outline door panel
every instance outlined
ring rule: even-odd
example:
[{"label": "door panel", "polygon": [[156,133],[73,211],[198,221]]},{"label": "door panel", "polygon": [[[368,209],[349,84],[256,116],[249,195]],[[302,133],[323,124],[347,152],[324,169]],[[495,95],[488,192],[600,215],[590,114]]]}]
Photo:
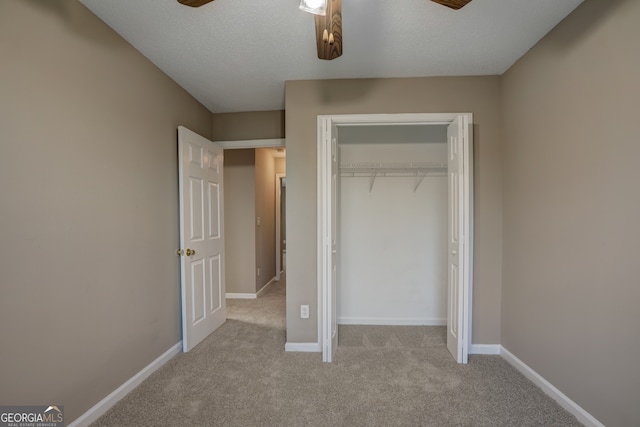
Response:
[{"label": "door panel", "polygon": [[337,220],[337,202],[338,198],[337,189],[338,161],[337,138],[337,127],[333,126],[331,136],[332,136],[331,143],[331,216],[331,289],[331,323],[330,327],[331,357],[333,361],[338,344],[337,302],[337,257],[338,245],[337,241],[338,237],[337,231],[338,227]]},{"label": "door panel", "polygon": [[183,351],[187,352],[223,324],[226,318],[224,270],[223,177],[222,165],[223,151],[221,147],[183,127],[178,128],[180,209],[180,246],[183,251],[181,264]]},{"label": "door panel", "polygon": [[208,196],[209,204],[209,212],[212,212],[209,216],[209,222],[208,227],[209,233],[208,235],[209,239],[216,239],[220,238],[220,213],[218,207],[220,204],[220,197],[219,184],[209,182],[209,192]]},{"label": "door panel", "polygon": [[191,263],[191,286],[192,324],[193,326],[204,319],[206,311],[205,302],[205,297],[206,293],[205,288],[205,278],[206,276],[203,262],[200,260]]},{"label": "door panel", "polygon": [[217,255],[209,258],[209,269],[211,272],[209,282],[209,310],[213,312],[221,308],[223,297],[221,293],[222,288],[221,283],[221,275],[222,271],[221,266],[221,257]]},{"label": "door panel", "polygon": [[456,119],[448,127],[447,133],[448,141],[448,189],[449,205],[448,220],[449,224],[448,239],[448,261],[449,265],[448,282],[447,329],[447,348],[458,363],[466,363],[466,358],[463,354],[464,348],[463,336],[460,332],[464,311],[462,293],[463,295],[463,277],[460,273],[461,269],[461,257],[463,250],[461,235],[461,231],[464,225],[463,180],[460,175],[463,171],[462,140],[464,133],[461,119]]},{"label": "door panel", "polygon": [[329,174],[326,182],[322,182],[323,201],[323,209],[322,218],[325,235],[322,239],[327,243],[323,243],[322,256],[324,261],[322,274],[327,284],[323,291],[322,341],[323,345],[323,361],[331,362],[334,358],[338,342],[337,307],[336,295],[337,291],[337,253],[338,249],[337,238],[337,176],[338,172],[337,133],[337,127],[327,124],[326,128],[322,129],[323,139],[321,154],[322,167],[328,168]]},{"label": "door panel", "polygon": [[191,215],[190,222],[191,225],[190,230],[190,239],[192,242],[202,240],[204,232],[203,204],[204,200],[203,184],[203,180],[199,178],[189,177],[190,183],[190,206],[189,210]]}]

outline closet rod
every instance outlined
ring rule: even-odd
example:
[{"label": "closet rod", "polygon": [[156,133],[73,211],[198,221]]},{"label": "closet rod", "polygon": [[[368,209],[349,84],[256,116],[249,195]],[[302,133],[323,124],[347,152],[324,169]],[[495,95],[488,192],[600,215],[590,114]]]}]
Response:
[{"label": "closet rod", "polygon": [[340,165],[339,170],[341,177],[369,177],[369,192],[371,192],[374,184],[377,177],[417,177],[418,179],[412,191],[416,192],[425,177],[439,176],[438,177],[446,176],[448,166],[444,163],[418,163],[414,162],[394,163],[361,163],[352,163]]},{"label": "closet rod", "polygon": [[372,163],[355,163],[343,164],[339,166],[339,171],[342,176],[368,176],[372,175],[383,176],[427,176],[431,173],[446,173],[447,169],[446,163],[418,163],[414,162],[394,163]]}]

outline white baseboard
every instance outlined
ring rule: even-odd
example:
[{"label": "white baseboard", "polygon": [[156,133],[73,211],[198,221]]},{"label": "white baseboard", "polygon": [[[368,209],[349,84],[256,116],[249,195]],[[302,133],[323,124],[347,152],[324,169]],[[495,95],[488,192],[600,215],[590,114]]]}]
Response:
[{"label": "white baseboard", "polygon": [[257,292],[257,297],[261,297],[259,296],[266,291],[270,285],[272,285],[276,280],[276,278],[274,277]]},{"label": "white baseboard", "polygon": [[594,417],[554,386],[544,378],[501,345],[500,354],[504,359],[540,388],[550,397],[554,399],[557,403],[573,415],[582,423],[587,427],[606,427]]},{"label": "white baseboard", "polygon": [[469,354],[495,355],[501,354],[501,346],[498,344],[471,344]]},{"label": "white baseboard", "polygon": [[297,343],[287,342],[285,345],[285,352],[322,352],[322,349],[320,343]]},{"label": "white baseboard", "polygon": [[178,342],[164,353],[99,402],[83,414],[78,418],[68,425],[68,427],[84,427],[89,425],[105,413],[119,401],[140,384],[154,372],[182,351],[182,342]]},{"label": "white baseboard", "polygon": [[268,287],[276,281],[276,277],[274,277],[266,284],[256,293],[225,293],[225,299],[255,299],[259,297],[262,293],[266,291]]},{"label": "white baseboard", "polygon": [[225,298],[228,299],[255,299],[257,298],[257,294],[253,293],[225,293]]},{"label": "white baseboard", "polygon": [[420,326],[446,326],[446,319],[422,318],[374,318],[352,317],[337,317],[337,323],[341,325],[397,325]]}]

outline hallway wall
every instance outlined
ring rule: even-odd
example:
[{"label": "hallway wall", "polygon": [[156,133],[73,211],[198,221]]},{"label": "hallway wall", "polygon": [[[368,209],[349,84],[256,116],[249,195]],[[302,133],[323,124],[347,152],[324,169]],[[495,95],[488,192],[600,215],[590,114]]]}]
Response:
[{"label": "hallway wall", "polygon": [[224,150],[225,220],[225,273],[226,293],[256,293],[255,277],[256,259],[255,247],[256,243],[255,221],[256,191],[256,162],[254,149]]},{"label": "hallway wall", "polygon": [[260,274],[256,278],[256,290],[258,291],[264,287],[267,283],[275,277],[275,238],[275,162],[272,149],[256,148],[256,179],[255,183],[256,191],[256,219],[259,218],[259,225],[256,225],[256,267],[260,269]]}]

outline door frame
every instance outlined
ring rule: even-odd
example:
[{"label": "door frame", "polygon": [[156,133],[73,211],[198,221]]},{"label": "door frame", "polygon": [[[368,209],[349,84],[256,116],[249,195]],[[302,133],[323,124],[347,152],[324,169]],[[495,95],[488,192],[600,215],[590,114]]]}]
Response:
[{"label": "door frame", "polygon": [[469,232],[463,235],[464,258],[463,277],[463,320],[459,332],[462,338],[463,348],[462,363],[466,363],[471,346],[472,332],[473,248],[473,140],[472,134],[473,113],[402,113],[394,114],[317,115],[317,262],[318,340],[321,345],[324,361],[331,360],[329,337],[331,328],[333,303],[330,297],[330,274],[331,238],[330,222],[331,214],[331,152],[332,130],[335,126],[410,125],[447,125],[459,117],[466,123],[469,138],[465,138],[463,149],[466,198],[466,208],[463,216]]},{"label": "door frame", "polygon": [[[286,148],[286,138],[273,138],[271,139],[235,140],[219,140],[213,141],[225,150],[244,149],[271,148]],[[278,185],[279,178],[286,178],[286,170],[284,174],[276,174],[276,237],[275,241],[276,255],[280,249],[279,234],[281,213],[279,204],[280,192]],[[281,271],[282,267],[280,257],[276,256],[276,267],[275,280],[277,281],[281,280]],[[264,286],[261,291],[267,289]]]},{"label": "door frame", "polygon": [[282,263],[281,262],[282,255],[281,240],[281,220],[282,216],[281,209],[281,192],[283,183],[282,179],[286,178],[286,174],[276,174],[275,177],[275,233],[275,243],[276,265],[275,280],[277,281],[281,280]]}]

